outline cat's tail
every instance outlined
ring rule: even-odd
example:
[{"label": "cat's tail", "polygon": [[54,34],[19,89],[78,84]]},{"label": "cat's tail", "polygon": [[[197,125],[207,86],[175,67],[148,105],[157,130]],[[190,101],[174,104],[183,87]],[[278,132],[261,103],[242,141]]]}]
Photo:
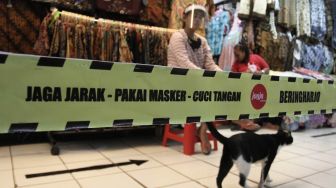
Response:
[{"label": "cat's tail", "polygon": [[212,122],[208,122],[206,123],[208,128],[208,129],[211,133],[217,140],[223,144],[227,144],[226,143],[228,140],[228,138],[219,133],[217,129],[214,126]]}]

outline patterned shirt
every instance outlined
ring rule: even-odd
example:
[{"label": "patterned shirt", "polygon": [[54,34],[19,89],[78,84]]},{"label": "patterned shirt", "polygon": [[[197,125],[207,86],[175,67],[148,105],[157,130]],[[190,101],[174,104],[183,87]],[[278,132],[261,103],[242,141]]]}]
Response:
[{"label": "patterned shirt", "polygon": [[313,36],[320,40],[323,40],[327,32],[326,21],[326,11],[325,4],[324,0],[311,0],[310,6],[311,16],[311,32],[312,36]]},{"label": "patterned shirt", "polygon": [[302,60],[302,64],[304,68],[315,71],[318,71],[329,66],[329,65],[333,63],[333,59],[330,56],[332,55],[326,47],[320,43],[321,44],[315,45],[311,45],[311,46],[304,43],[302,43],[302,49],[301,54]]},{"label": "patterned shirt", "polygon": [[213,54],[214,55],[220,55],[222,50],[224,37],[230,30],[230,14],[226,11],[220,11],[216,16],[212,17],[206,29],[206,37],[210,47]]},{"label": "patterned shirt", "polygon": [[170,40],[168,48],[168,66],[172,67],[192,69],[203,69],[215,71],[221,71],[221,69],[217,66],[213,60],[210,48],[205,38],[198,36],[201,40],[201,44],[200,48],[193,50],[188,41],[188,37],[184,30],[182,29],[173,34]]},{"label": "patterned shirt", "polygon": [[332,9],[333,23],[334,27],[333,28],[333,32],[332,45],[335,50],[336,48],[336,26],[335,28],[336,22],[336,1],[333,1],[332,4]]},{"label": "patterned shirt", "polygon": [[311,29],[310,10],[310,1],[308,0],[297,0],[296,3],[297,23],[297,36],[305,35],[310,36],[311,36]]}]

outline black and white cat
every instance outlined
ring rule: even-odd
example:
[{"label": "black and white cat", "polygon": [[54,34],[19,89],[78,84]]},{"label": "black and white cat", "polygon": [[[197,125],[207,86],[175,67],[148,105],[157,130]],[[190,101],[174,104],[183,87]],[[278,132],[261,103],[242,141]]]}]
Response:
[{"label": "black and white cat", "polygon": [[212,123],[207,123],[208,129],[216,139],[224,145],[222,157],[220,163],[219,171],[216,179],[217,187],[220,188],[222,187],[222,182],[225,177],[228,173],[233,165],[234,164],[236,165],[239,171],[240,175],[240,179],[239,184],[244,187],[247,187],[246,182],[250,169],[251,164],[261,160],[262,163],[262,169],[260,181],[259,188],[263,188],[266,183],[270,182],[268,175],[271,166],[275,158],[280,147],[285,145],[289,145],[293,143],[293,138],[290,133],[280,128],[276,134],[266,134],[260,135],[250,132],[243,133],[234,135],[228,138],[220,134],[217,130]]}]

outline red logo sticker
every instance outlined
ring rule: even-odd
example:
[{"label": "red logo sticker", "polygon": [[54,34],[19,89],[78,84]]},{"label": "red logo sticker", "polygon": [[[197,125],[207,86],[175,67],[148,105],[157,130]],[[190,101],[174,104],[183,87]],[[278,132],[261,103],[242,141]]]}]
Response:
[{"label": "red logo sticker", "polygon": [[267,92],[265,86],[261,84],[256,84],[258,85],[255,85],[251,93],[251,98],[250,96],[252,106],[257,110],[263,108],[266,103],[267,97]]}]

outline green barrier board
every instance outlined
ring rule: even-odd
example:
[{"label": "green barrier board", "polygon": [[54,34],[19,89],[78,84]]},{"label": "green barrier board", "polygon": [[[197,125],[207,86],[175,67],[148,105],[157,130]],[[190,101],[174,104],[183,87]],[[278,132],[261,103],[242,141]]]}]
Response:
[{"label": "green barrier board", "polygon": [[126,63],[116,63],[87,60],[56,58],[4,53],[0,53],[0,133],[32,131],[58,131],[81,128],[97,128],[119,126],[133,126],[172,123],[200,122],[218,120],[229,120],[249,118],[272,117],[283,115],[316,114],[330,113],[336,110],[336,89],[333,81],[312,80],[297,78],[210,71],[185,69]]}]

